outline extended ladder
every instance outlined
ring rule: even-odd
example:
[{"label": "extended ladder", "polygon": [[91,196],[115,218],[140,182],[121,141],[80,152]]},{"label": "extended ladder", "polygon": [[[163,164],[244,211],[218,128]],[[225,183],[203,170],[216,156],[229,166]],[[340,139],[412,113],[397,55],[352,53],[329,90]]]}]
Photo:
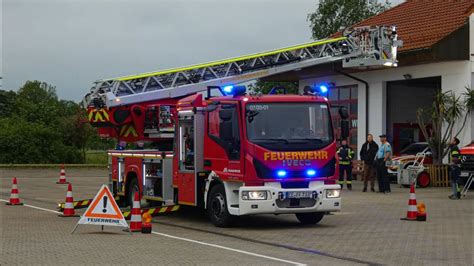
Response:
[{"label": "extended ladder", "polygon": [[343,37],[333,38],[245,56],[207,63],[184,67],[96,81],[90,92],[83,100],[84,105],[88,106],[93,105],[97,107],[110,107],[168,98],[175,98],[203,91],[209,86],[218,86],[241,83],[272,75],[315,65],[342,60],[344,67],[393,66],[397,66],[396,54],[397,48],[401,43],[397,38],[395,27],[377,26],[373,27],[363,27],[351,29],[345,32]]}]

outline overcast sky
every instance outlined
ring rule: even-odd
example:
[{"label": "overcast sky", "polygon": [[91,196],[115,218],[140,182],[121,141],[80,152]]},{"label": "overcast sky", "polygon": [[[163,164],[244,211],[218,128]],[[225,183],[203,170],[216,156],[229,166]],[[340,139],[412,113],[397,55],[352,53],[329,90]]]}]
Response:
[{"label": "overcast sky", "polygon": [[[311,33],[306,17],[308,13],[313,12],[318,4],[316,0],[145,0],[2,0],[1,23],[1,72],[3,76],[3,89],[17,89],[27,80],[41,80],[56,86],[59,98],[80,101],[95,80],[204,62],[293,45],[310,41]],[[390,1],[397,4],[404,0]]]}]

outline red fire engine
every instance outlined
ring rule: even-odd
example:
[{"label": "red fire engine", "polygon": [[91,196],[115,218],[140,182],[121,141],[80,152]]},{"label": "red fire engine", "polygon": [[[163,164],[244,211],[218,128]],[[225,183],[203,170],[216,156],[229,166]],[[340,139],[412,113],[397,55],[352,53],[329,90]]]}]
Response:
[{"label": "red fire engine", "polygon": [[[233,85],[318,64],[342,60],[344,67],[367,67],[396,66],[396,48],[400,45],[394,27],[366,27],[352,29],[345,36],[251,55],[193,66],[97,81],[84,101],[88,108],[89,121],[98,128],[101,135],[116,138],[119,142],[118,149],[109,151],[110,188],[123,204],[129,204],[137,191],[143,201],[155,202],[164,206],[180,204],[200,207],[206,210],[211,221],[217,226],[229,226],[234,216],[256,214],[294,214],[303,223],[318,223],[327,212],[339,211],[341,207],[340,187],[334,183],[337,176],[336,139],[328,101],[324,96],[329,87],[323,84],[305,88],[301,95],[276,94],[277,87],[268,96],[247,92],[245,86]],[[340,108],[342,137],[348,137],[347,110]],[[125,144],[137,145],[139,149],[123,149]]]}]

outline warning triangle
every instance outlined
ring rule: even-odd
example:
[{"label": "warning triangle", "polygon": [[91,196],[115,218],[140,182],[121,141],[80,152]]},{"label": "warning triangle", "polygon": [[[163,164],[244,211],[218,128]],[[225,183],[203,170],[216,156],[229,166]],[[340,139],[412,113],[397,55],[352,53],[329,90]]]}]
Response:
[{"label": "warning triangle", "polygon": [[99,191],[92,201],[90,205],[82,216],[78,222],[78,224],[91,224],[100,225],[115,226],[128,227],[128,225],[112,194],[109,189],[106,185],[102,185]]}]

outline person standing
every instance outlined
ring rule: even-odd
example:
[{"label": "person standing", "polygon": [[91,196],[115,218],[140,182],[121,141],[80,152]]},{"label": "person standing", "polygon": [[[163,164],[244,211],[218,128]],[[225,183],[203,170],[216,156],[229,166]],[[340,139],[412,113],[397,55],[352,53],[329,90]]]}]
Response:
[{"label": "person standing", "polygon": [[381,145],[380,145],[376,155],[376,169],[379,189],[379,193],[387,193],[391,192],[389,179],[388,178],[386,162],[390,160],[392,152],[391,144],[387,140],[387,135],[383,134],[378,137],[380,137]]},{"label": "person standing", "polygon": [[341,145],[337,152],[339,159],[339,181],[338,183],[340,184],[341,188],[343,188],[344,180],[344,172],[346,175],[346,181],[348,190],[352,190],[352,160],[354,153],[351,148],[347,145],[347,141],[346,140],[342,140]]},{"label": "person standing", "polygon": [[452,195],[449,196],[450,199],[460,199],[460,189],[458,184],[461,170],[460,169],[460,156],[458,144],[461,142],[456,137],[451,140],[450,145],[450,153],[449,151],[450,157],[449,156],[450,164],[450,175],[452,190]]},{"label": "person standing", "polygon": [[373,134],[368,134],[366,142],[362,146],[360,153],[360,157],[364,164],[364,185],[363,192],[367,192],[367,185],[370,180],[371,192],[375,192],[374,186],[375,180],[375,167],[374,163],[377,152],[379,148],[377,143],[373,139]]}]

